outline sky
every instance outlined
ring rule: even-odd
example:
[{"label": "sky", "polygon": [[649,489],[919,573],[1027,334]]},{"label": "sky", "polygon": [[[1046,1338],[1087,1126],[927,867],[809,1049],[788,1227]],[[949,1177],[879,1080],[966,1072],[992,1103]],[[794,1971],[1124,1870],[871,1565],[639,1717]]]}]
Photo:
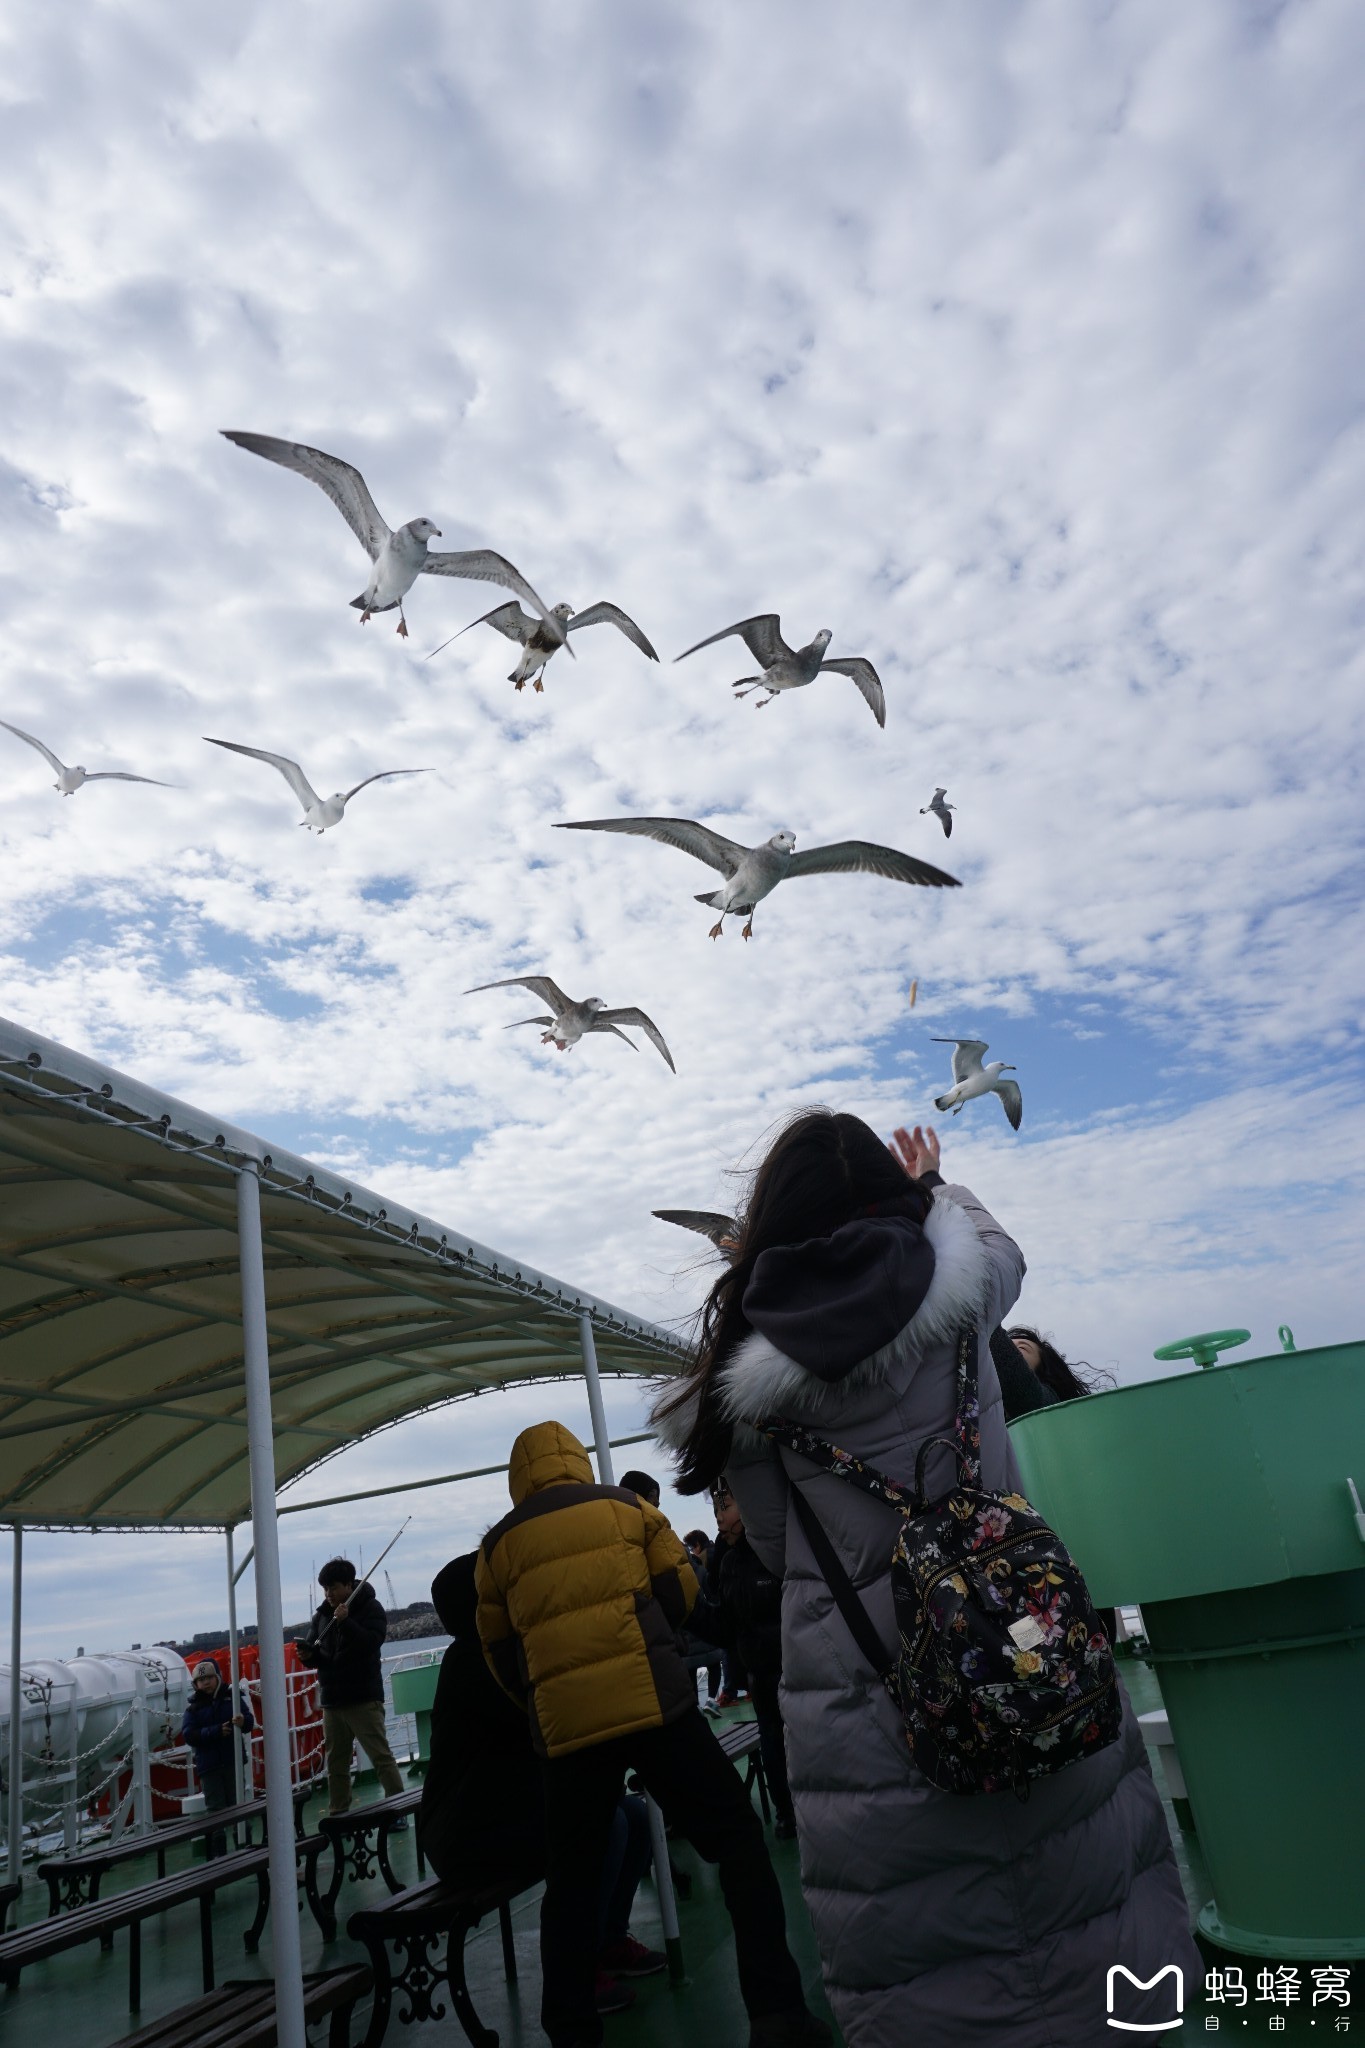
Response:
[{"label": "sky", "polygon": [[[74,762],[153,775],[174,788],[103,782],[61,799],[41,755],[0,731],[0,1013],[246,1126],[627,1308],[682,1330],[711,1278],[703,1246],[651,1219],[655,1206],[733,1206],[780,1117],[820,1100],[891,1128],[925,1118],[949,1074],[940,1035],[978,1035],[1019,1070],[1025,1123],[1016,1137],[991,1099],[944,1121],[945,1164],[1016,1234],[1030,1266],[1019,1313],[1122,1381],[1151,1375],[1155,1346],[1198,1329],[1244,1325],[1257,1351],[1360,1336],[1358,1247],[1365,1232],[1361,944],[1365,385],[1360,258],[1365,20],[1349,0],[907,4],[410,5],[383,16],[353,0],[203,11],[111,0],[81,13],[9,19],[0,120],[0,715]],[[489,586],[424,577],[411,594],[409,640],[352,610],[366,558],[319,490],[221,440],[221,427],[302,439],[357,464],[389,523],[430,516],[449,547],[496,547],[552,602],[621,604],[660,650],[657,667],[607,626],[583,632],[537,694],[507,681],[517,651],[485,626],[427,655],[500,598]],[[27,1551],[34,1655],[223,1625],[222,1570],[212,1537],[33,1537]],[[644,813],[697,818],[747,844],[789,827],[803,847],[863,836],[936,861],[964,884],[946,893],[845,875],[788,883],[759,908],[753,942],[708,939],[710,870],[661,844],[552,831],[555,822]],[[404,1602],[502,1509],[497,1479],[283,1522],[286,1612],[333,1547],[378,1549],[412,1508],[390,1570]],[[299,1498],[493,1462],[546,1412],[587,1430],[581,1387],[453,1407],[358,1447],[293,1491]],[[671,659],[732,621],[770,610],[797,645],[823,626],[882,675],[886,730],[837,674],[758,711],[727,687],[754,667],[740,641]],[[532,972],[651,1014],[678,1064],[599,1036],[562,1055],[512,1025],[539,1004],[475,984]],[[338,829],[314,838],[272,769],[204,745],[205,734],[290,754],[324,793],[387,767],[429,772],[363,791]],[[608,1383],[612,1430],[642,1427],[641,1390]],[[920,808],[941,783],[958,809],[950,843]]]}]

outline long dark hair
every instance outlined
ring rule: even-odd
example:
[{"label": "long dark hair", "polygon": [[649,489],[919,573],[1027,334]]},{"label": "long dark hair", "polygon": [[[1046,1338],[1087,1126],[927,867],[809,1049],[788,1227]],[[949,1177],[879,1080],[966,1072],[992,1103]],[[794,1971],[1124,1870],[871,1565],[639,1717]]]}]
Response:
[{"label": "long dark hair", "polygon": [[[1053,1344],[1039,1332],[1025,1326],[1014,1326],[1006,1332],[1012,1340],[1024,1339],[1037,1345],[1040,1361],[1036,1377],[1063,1401],[1087,1395],[1113,1383],[1111,1375],[1093,1368],[1085,1361],[1068,1361]],[[1082,1378],[1082,1372],[1091,1376]]]},{"label": "long dark hair", "polygon": [[704,1492],[725,1469],[733,1430],[719,1409],[718,1382],[723,1365],[750,1328],[742,1303],[757,1256],[767,1249],[829,1235],[874,1206],[878,1214],[900,1214],[922,1223],[932,1204],[932,1191],[913,1181],[877,1134],[857,1116],[816,1107],[798,1112],[776,1136],[756,1174],[730,1263],[714,1284],[700,1312],[697,1353],[655,1411],[664,1418],[695,1404],[695,1414],[674,1484],[682,1495]]}]

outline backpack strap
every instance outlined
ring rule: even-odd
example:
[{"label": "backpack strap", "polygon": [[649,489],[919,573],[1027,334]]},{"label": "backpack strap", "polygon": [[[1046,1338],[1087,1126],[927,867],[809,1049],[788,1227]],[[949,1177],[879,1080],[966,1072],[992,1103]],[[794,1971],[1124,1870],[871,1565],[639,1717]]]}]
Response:
[{"label": "backpack strap", "polygon": [[790,1486],[792,1503],[822,1575],[861,1653],[886,1686],[893,1699],[897,1698],[892,1678],[894,1660],[883,1644],[827,1532],[797,1485]]},{"label": "backpack strap", "polygon": [[957,1410],[954,1428],[954,1442],[967,1473],[968,1483],[979,1488],[981,1482],[980,1408],[977,1363],[978,1334],[974,1326],[968,1324],[959,1335],[957,1357]]},{"label": "backpack strap", "polygon": [[800,1425],[772,1418],[758,1421],[751,1425],[759,1433],[903,1512],[915,1512],[918,1506],[914,1488],[892,1478]]}]

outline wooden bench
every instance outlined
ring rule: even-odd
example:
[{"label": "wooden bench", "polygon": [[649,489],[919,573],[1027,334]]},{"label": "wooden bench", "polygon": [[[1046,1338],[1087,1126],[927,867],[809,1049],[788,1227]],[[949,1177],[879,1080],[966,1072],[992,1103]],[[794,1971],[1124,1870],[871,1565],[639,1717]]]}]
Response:
[{"label": "wooden bench", "polygon": [[748,1766],[744,1788],[749,1791],[757,1784],[765,1824],[771,1821],[771,1810],[766,1775],[760,1748],[760,1732],[756,1721],[745,1720],[713,1731],[720,1748],[737,1767],[747,1759]]},{"label": "wooden bench", "polygon": [[[263,1842],[266,1838],[265,1800],[255,1800],[161,1824],[148,1833],[123,1837],[118,1842],[106,1842],[72,1854],[43,1860],[36,1869],[48,1886],[50,1914],[92,1903],[99,1899],[101,1882],[107,1871],[155,1853],[158,1879],[166,1878],[166,1850],[238,1825],[260,1823]],[[292,1792],[295,1832],[301,1829],[301,1813],[313,1787],[304,1784]]]},{"label": "wooden bench", "polygon": [[[310,1908],[328,1940],[335,1936],[337,1922],[335,1905],[343,1880],[347,1874],[359,1882],[373,1877],[378,1870],[391,1894],[398,1894],[405,1888],[393,1871],[389,1858],[389,1839],[396,1822],[415,1815],[422,1799],[420,1786],[338,1815],[323,1815],[318,1822],[319,1832],[333,1852],[333,1867],[327,1892],[318,1894],[315,1857],[305,1866],[305,1888]],[[419,1841],[416,1848],[419,1874],[425,1878],[426,1868]]]},{"label": "wooden bench", "polygon": [[[512,1901],[541,1881],[543,1870],[528,1870],[509,1882],[480,1888],[454,1886],[435,1879],[401,1892],[384,1904],[351,1914],[346,1932],[366,1947],[374,1977],[374,2001],[370,2024],[360,2048],[379,2048],[389,2019],[394,1993],[401,1992],[408,2001],[397,2017],[403,2025],[444,2016],[445,2008],[438,1995],[444,1980],[456,2018],[472,2048],[498,2048],[497,2032],[483,2025],[474,2009],[465,1974],[464,1951],[468,1933],[492,1911],[498,1913],[506,1980],[513,1983],[517,1975],[510,1911]],[[434,1962],[431,1951],[444,1935],[446,1942],[444,1962]],[[390,1958],[390,1944],[402,1952],[402,1965],[396,1972]]]},{"label": "wooden bench", "polygon": [[[278,2039],[273,1982],[229,1984],[121,2039],[119,2048],[277,2048]],[[329,2018],[328,2048],[349,2048],[353,2008],[373,1988],[370,1968],[358,1965],[326,1973],[303,1976],[305,2022],[310,2025]]]},{"label": "wooden bench", "polygon": [[73,1909],[0,1936],[0,1982],[15,1988],[24,1967],[94,1939],[109,1947],[114,1933],[126,1926],[129,1936],[129,2008],[136,2012],[141,2004],[141,1923],[183,1903],[198,1902],[204,1991],[214,1989],[212,1906],[217,1890],[252,1877],[258,1888],[257,1913],[243,1937],[248,1953],[256,1952],[269,1908],[268,1848],[260,1846],[206,1862],[163,1879]]}]

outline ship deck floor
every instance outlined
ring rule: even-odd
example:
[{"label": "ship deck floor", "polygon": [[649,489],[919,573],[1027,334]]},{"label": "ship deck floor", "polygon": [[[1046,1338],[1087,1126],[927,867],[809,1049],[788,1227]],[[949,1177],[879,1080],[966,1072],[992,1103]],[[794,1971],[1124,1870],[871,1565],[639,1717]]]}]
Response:
[{"label": "ship deck floor", "polygon": [[[127,2011],[127,1960],[124,1936],[107,1955],[91,1944],[24,1972],[18,1989],[0,1992],[0,2048],[109,2048],[148,2021],[196,1998],[201,1989],[197,1914],[185,1909],[146,1923],[143,1930],[143,2009],[136,2017]],[[663,1976],[638,1982],[634,2010],[605,2021],[606,2048],[742,2048],[748,2035],[736,1983],[729,1927],[713,1870],[680,1844],[677,1861],[693,1874],[692,1895],[679,1909],[687,1976],[676,1988]],[[538,1893],[529,1893],[513,1910],[519,1978],[511,1987],[504,1982],[496,1918],[470,1936],[466,1951],[468,1980],[480,2018],[499,2033],[501,2048],[543,2048],[539,2024]],[[1271,2035],[1269,2005],[1253,2001],[1245,2013],[1188,1999],[1184,2028],[1163,2038],[1322,2043],[1338,2040],[1333,2013],[1307,2011],[1307,1989],[1302,2008],[1277,2009],[1286,2024]],[[257,1956],[246,1956],[240,1938],[253,1913],[255,1886],[238,1886],[220,1896],[214,1914],[218,1982],[270,1975],[270,1923]],[[800,1886],[798,1844],[774,1841],[768,1842],[787,1903],[789,1934],[812,2008],[829,2017],[821,1992],[819,1961]],[[343,1931],[337,1941],[325,1945],[306,1906],[300,1916],[304,1968],[310,1971],[361,1958],[343,1932],[346,1914],[387,1895],[379,1877],[366,1884],[346,1883],[339,1902]],[[385,2048],[456,2048],[466,2038],[449,2013],[414,2030],[391,2022]],[[1182,1833],[1162,1793],[1192,1914],[1211,1893],[1195,1839]],[[655,1898],[648,1878],[638,1893],[631,1930],[650,1946],[663,1946]],[[1161,1703],[1147,1667],[1129,1662],[1123,1670],[1137,1712]],[[415,1846],[411,1832],[392,1837],[391,1857],[398,1875],[416,1882]],[[15,1924],[43,1917],[46,1889],[29,1873]],[[1096,2043],[1114,2038],[1097,2014]],[[136,1882],[146,1865],[119,1874],[124,1883]],[[1205,2028],[1206,2010],[1220,2019],[1216,2033]],[[1245,1981],[1254,1986],[1257,1964],[1248,1961]],[[1353,2031],[1365,2031],[1365,2023],[1352,2011]]]}]

